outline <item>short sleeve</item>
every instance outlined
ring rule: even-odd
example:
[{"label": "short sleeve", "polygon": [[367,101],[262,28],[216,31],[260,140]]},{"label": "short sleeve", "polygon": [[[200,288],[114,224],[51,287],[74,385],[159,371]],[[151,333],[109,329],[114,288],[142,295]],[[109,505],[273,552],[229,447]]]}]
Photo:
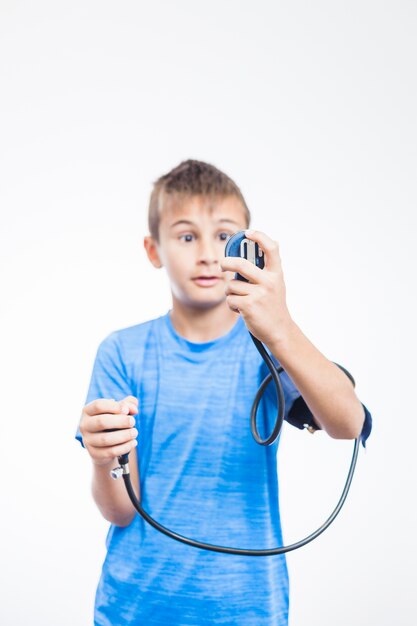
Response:
[{"label": "short sleeve", "polygon": [[[135,395],[135,391],[126,371],[126,367],[119,344],[117,340],[117,333],[113,333],[101,343],[98,349],[94,364],[91,378],[86,400],[86,404],[100,398],[112,399],[119,400],[129,395]],[[78,427],[76,434],[76,439],[82,443],[82,437]]]}]

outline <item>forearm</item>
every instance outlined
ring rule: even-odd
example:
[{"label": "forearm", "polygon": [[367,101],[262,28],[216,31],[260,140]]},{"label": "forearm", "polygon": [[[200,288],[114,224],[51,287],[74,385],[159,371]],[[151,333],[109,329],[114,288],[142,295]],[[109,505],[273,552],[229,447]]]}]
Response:
[{"label": "forearm", "polygon": [[310,341],[302,332],[298,326],[291,320],[288,324],[286,332],[268,345],[272,353],[279,361],[298,389],[312,413],[316,421],[332,438],[350,439],[358,437],[362,429],[364,418],[364,409],[356,395],[352,384],[346,375],[333,363],[326,358]]},{"label": "forearm", "polygon": [[[110,477],[110,470],[117,466],[117,458],[115,460],[105,465],[97,465],[93,464],[92,489],[92,494],[96,504],[104,518],[113,524],[120,526],[127,526],[132,520],[135,514],[135,510],[128,496],[123,479],[115,480]],[[135,489],[138,494],[138,480],[136,468],[136,449],[130,453],[129,464],[132,483]]]}]

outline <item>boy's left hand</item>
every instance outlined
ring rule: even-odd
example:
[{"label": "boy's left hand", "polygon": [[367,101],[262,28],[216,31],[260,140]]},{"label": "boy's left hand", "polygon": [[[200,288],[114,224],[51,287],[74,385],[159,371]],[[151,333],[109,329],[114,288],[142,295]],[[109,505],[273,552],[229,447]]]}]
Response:
[{"label": "boy's left hand", "polygon": [[250,332],[268,346],[284,338],[292,322],[286,303],[286,292],[281,263],[278,244],[261,231],[246,230],[245,234],[247,238],[258,243],[264,252],[265,263],[264,269],[260,269],[246,259],[238,257],[225,257],[220,264],[222,271],[237,272],[250,282],[233,279],[228,282],[226,287],[227,303],[232,310],[241,313]]}]

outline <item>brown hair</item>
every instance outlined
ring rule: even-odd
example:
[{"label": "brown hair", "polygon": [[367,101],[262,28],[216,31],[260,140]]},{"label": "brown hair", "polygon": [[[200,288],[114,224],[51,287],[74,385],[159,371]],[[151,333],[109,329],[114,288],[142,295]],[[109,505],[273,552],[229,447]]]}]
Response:
[{"label": "brown hair", "polygon": [[168,173],[160,177],[154,184],[150,199],[148,217],[149,233],[158,242],[160,219],[166,196],[187,197],[198,195],[214,198],[223,198],[227,196],[233,196],[239,199],[245,212],[248,226],[250,221],[250,213],[239,187],[224,173],[212,165],[204,162],[190,159],[182,162]]}]

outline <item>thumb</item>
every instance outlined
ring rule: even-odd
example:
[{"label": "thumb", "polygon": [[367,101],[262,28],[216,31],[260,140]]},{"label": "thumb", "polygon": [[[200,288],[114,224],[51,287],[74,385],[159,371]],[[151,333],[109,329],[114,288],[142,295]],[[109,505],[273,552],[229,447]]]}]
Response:
[{"label": "thumb", "polygon": [[130,395],[123,398],[120,402],[120,409],[121,413],[128,415],[134,415],[138,413],[138,399],[135,397]]}]

